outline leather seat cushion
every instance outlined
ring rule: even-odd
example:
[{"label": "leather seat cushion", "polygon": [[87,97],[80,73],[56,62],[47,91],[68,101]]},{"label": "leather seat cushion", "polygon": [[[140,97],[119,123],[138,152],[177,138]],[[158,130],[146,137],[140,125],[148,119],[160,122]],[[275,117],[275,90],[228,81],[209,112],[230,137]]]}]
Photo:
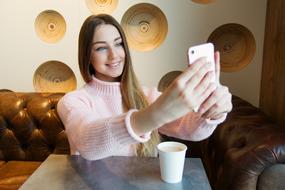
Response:
[{"label": "leather seat cushion", "polygon": [[270,189],[279,190],[283,190],[285,186],[285,180],[284,182],[285,176],[285,164],[276,164],[266,169],[265,170],[259,177],[258,182],[258,190],[265,190]]},{"label": "leather seat cushion", "polygon": [[6,164],[6,162],[4,161],[0,161],[0,168]]},{"label": "leather seat cushion", "polygon": [[27,179],[40,165],[43,162],[29,161],[9,161],[4,164],[0,165],[0,189],[3,190],[7,190],[18,189]]}]

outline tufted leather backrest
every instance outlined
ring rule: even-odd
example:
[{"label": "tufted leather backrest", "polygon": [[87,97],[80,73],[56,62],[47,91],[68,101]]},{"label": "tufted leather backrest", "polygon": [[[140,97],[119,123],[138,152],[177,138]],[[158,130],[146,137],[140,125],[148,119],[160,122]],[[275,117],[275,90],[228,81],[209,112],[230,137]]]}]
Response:
[{"label": "tufted leather backrest", "polygon": [[43,161],[50,153],[61,154],[69,154],[69,146],[67,137],[64,130],[64,127],[56,112],[56,107],[58,100],[65,94],[57,93],[26,93],[4,92],[0,92],[0,160],[6,160],[4,161],[16,160]]}]

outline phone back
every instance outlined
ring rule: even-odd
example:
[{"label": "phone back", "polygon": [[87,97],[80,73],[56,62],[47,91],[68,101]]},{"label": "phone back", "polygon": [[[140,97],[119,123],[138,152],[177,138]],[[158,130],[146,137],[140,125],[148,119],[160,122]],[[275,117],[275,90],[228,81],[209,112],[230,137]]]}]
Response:
[{"label": "phone back", "polygon": [[[214,45],[211,43],[204,43],[206,44],[202,44],[195,46],[193,46],[188,49],[188,52],[189,64],[191,64],[197,60],[198,58],[205,57],[207,58],[207,62],[208,60],[211,64],[211,70],[214,71],[214,75],[215,73],[215,69],[214,52]],[[212,78],[213,82],[215,82],[215,77]]]}]

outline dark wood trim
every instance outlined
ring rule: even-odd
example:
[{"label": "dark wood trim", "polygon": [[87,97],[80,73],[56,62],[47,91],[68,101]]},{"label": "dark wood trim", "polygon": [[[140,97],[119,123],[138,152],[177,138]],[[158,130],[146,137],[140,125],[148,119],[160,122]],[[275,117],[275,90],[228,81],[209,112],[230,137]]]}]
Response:
[{"label": "dark wood trim", "polygon": [[260,108],[267,114],[275,121],[280,125],[285,127],[285,0],[268,0],[267,4],[266,23],[264,43],[263,64],[261,80],[260,103]]}]

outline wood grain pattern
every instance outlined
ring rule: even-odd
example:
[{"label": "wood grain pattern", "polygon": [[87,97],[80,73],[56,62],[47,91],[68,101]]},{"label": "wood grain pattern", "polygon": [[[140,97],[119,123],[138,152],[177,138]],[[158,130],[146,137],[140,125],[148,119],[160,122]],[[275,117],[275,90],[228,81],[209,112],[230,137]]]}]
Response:
[{"label": "wood grain pattern", "polygon": [[275,121],[279,124],[285,128],[285,0],[268,0],[267,4],[267,8],[266,23],[264,45],[263,64],[261,81],[260,102],[260,108],[267,114]]}]

